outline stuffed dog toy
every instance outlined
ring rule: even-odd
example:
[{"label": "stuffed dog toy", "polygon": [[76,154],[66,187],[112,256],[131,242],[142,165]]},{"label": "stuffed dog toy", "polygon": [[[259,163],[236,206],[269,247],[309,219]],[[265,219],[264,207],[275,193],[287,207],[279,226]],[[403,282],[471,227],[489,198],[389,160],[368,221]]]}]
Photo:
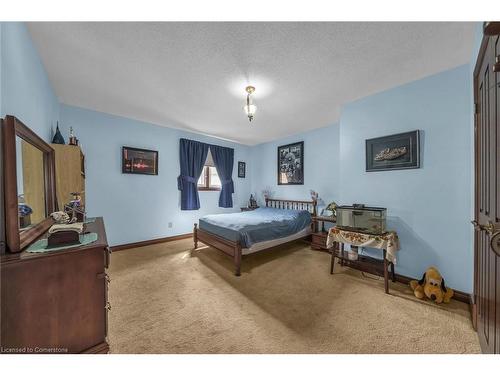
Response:
[{"label": "stuffed dog toy", "polygon": [[445,281],[435,266],[427,269],[427,270],[419,281],[415,280],[410,281],[410,286],[414,292],[415,296],[420,299],[424,299],[425,296],[438,304],[444,302],[448,304],[454,293],[452,289],[445,286]]}]

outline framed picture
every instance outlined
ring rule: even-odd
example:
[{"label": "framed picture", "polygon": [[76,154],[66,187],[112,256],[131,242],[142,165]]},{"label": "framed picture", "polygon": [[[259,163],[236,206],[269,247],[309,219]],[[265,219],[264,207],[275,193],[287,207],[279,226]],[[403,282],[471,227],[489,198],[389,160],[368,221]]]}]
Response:
[{"label": "framed picture", "polygon": [[278,147],[277,153],[278,153],[277,157],[278,163],[277,167],[278,181],[278,185],[304,185],[304,141]]},{"label": "framed picture", "polygon": [[366,171],[370,172],[373,171],[398,170],[403,169],[412,169],[420,167],[420,137],[419,130],[376,138],[366,140]]},{"label": "framed picture", "polygon": [[122,146],[122,173],[135,174],[158,175],[158,151]]},{"label": "framed picture", "polygon": [[241,178],[245,178],[246,174],[246,163],[244,162],[239,161],[238,164],[238,177]]}]

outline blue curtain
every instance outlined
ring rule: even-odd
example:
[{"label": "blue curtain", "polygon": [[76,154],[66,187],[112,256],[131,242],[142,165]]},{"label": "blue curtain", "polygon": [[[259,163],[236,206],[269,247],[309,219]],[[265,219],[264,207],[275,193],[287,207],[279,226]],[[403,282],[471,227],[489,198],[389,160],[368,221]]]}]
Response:
[{"label": "blue curtain", "polygon": [[210,151],[219,177],[222,185],[219,201],[219,207],[229,208],[233,206],[232,195],[234,192],[234,186],[232,178],[234,159],[234,149],[220,146],[210,145]]},{"label": "blue curtain", "polygon": [[202,172],[207,156],[209,148],[208,144],[203,143],[186,139],[180,139],[180,174],[178,177],[178,188],[181,192],[181,210],[197,210],[200,208],[200,204],[197,186],[198,180]]}]

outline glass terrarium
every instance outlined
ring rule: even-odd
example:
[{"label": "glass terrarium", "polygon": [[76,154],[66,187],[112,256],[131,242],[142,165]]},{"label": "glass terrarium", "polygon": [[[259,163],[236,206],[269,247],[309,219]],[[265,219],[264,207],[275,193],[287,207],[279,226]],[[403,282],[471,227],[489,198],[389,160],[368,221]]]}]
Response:
[{"label": "glass terrarium", "polygon": [[337,228],[372,234],[382,234],[386,232],[386,208],[372,207],[368,207],[361,205],[356,205],[350,206],[345,205],[337,207]]}]

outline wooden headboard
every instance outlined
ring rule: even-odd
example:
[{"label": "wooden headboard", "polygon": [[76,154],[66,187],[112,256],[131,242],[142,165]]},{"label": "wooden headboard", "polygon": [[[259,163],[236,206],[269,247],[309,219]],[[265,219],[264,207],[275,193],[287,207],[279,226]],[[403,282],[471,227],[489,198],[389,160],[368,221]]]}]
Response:
[{"label": "wooden headboard", "polygon": [[308,210],[313,216],[317,216],[317,201],[315,200],[308,201],[292,200],[281,199],[265,198],[266,206],[267,207],[283,209]]}]

